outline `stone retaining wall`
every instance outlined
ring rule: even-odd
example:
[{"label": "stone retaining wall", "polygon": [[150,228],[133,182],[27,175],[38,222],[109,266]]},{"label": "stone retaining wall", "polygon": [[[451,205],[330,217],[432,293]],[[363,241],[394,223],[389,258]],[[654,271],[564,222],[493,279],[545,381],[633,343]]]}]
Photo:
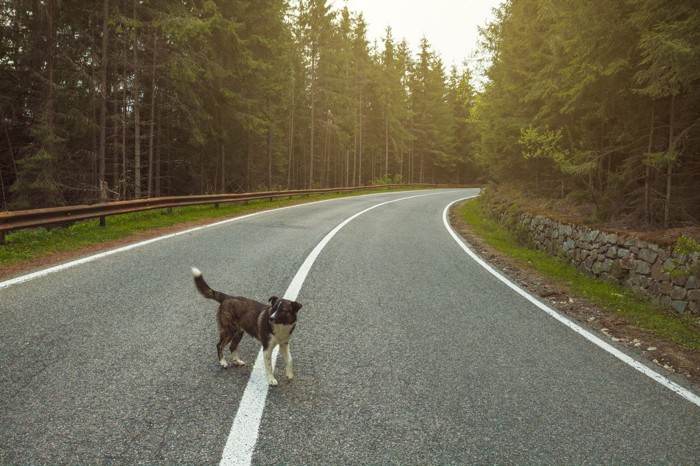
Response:
[{"label": "stone retaining wall", "polygon": [[695,252],[690,255],[677,254],[671,247],[664,247],[630,236],[579,225],[562,223],[544,216],[491,206],[493,213],[502,224],[535,247],[556,256],[565,258],[582,270],[596,277],[621,285],[671,307],[679,312],[700,315],[700,252]]}]

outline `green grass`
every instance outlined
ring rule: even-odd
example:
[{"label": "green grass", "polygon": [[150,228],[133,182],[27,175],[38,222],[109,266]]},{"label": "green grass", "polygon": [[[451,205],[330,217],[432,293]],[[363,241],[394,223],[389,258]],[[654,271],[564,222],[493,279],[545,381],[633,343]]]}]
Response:
[{"label": "green grass", "polygon": [[274,200],[251,201],[245,204],[241,203],[220,204],[218,208],[212,205],[175,208],[170,213],[165,209],[160,209],[106,217],[106,227],[100,227],[97,219],[78,222],[70,226],[47,229],[43,228],[15,231],[6,235],[4,244],[0,246],[0,267],[6,266],[44,257],[54,253],[74,252],[86,247],[123,239],[142,232],[195,221],[220,219],[237,216],[261,210],[325,199],[380,192],[376,190],[337,194],[315,195]]},{"label": "green grass", "polygon": [[700,351],[700,331],[689,317],[680,316],[665,308],[620,286],[597,279],[585,274],[569,263],[552,256],[542,251],[531,249],[523,245],[499,223],[492,219],[479,200],[471,200],[463,204],[460,211],[462,218],[485,242],[498,251],[517,260],[524,267],[531,267],[554,281],[570,293],[585,298],[604,309],[628,319],[640,328],[671,340],[685,347]]}]

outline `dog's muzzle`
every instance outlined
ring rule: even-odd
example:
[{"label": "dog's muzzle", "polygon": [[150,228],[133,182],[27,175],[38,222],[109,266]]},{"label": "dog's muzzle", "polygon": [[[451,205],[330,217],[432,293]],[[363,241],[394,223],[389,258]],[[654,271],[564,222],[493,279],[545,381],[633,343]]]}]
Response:
[{"label": "dog's muzzle", "polygon": [[279,311],[280,305],[279,303],[274,309],[272,313],[269,317],[269,322],[272,323],[276,323],[279,315]]}]

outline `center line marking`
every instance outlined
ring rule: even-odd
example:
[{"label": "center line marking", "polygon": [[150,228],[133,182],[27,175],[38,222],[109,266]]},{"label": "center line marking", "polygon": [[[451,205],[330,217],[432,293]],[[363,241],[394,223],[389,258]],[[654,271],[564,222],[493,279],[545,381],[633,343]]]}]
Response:
[{"label": "center line marking", "polygon": [[[265,374],[262,349],[258,354],[249,380],[242,397],[222,454],[220,465],[250,465],[258,435],[259,427],[269,388]],[[297,272],[284,295],[284,299],[296,300],[303,284],[310,270],[320,253],[335,235],[340,230],[354,219],[378,207],[405,200],[437,194],[433,193],[414,195],[379,203],[351,216],[339,224],[322,239],[307,257]],[[276,347],[272,355],[272,365],[273,371],[279,350]]]}]

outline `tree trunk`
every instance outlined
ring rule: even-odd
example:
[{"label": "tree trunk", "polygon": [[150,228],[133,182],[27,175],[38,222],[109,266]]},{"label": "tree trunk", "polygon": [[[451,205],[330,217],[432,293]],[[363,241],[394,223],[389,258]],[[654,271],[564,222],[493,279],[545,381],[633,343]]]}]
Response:
[{"label": "tree trunk", "polygon": [[329,187],[330,181],[329,166],[330,168],[330,136],[331,114],[330,109],[327,113],[327,117],[326,121],[324,139],[324,144],[321,162],[321,177],[320,181],[321,183],[321,187]]},{"label": "tree trunk", "polygon": [[[54,73],[56,48],[55,31],[56,27],[54,22],[55,20],[56,4],[55,0],[49,0],[47,7],[48,8],[47,21],[48,33],[47,46],[48,50],[47,57],[47,73],[48,77],[47,86],[46,117],[47,130],[48,135],[44,141],[44,150],[49,154],[51,158],[55,157],[55,143],[54,112]],[[51,159],[45,162],[46,166],[46,171],[53,172]]]},{"label": "tree trunk", "polygon": [[291,81],[292,86],[291,93],[291,100],[290,123],[289,142],[288,153],[287,176],[287,190],[291,189],[292,179],[293,162],[294,146],[294,118],[295,108],[294,104],[295,98],[295,81],[293,77]]},{"label": "tree trunk", "polygon": [[[127,166],[128,165],[127,158],[127,137],[128,115],[128,100],[126,78],[124,80],[122,96],[122,109],[121,160],[121,168],[120,193],[122,199],[126,199],[128,191],[129,184],[127,180],[128,173]],[[128,69],[128,55],[124,52],[123,59],[123,63],[125,74]]]},{"label": "tree trunk", "polygon": [[360,99],[359,128],[358,161],[358,171],[357,186],[362,186],[362,170],[363,148],[363,93],[361,87],[360,92]]},{"label": "tree trunk", "polygon": [[[652,222],[651,216],[650,199],[650,175],[651,169],[649,165],[645,163],[644,186],[644,200],[643,213],[645,221],[648,223]],[[654,120],[655,114],[655,100],[652,101],[651,121],[649,134],[648,147],[647,153],[651,153],[653,149]]]},{"label": "tree trunk", "polygon": [[155,31],[154,33],[153,42],[152,65],[151,99],[150,118],[149,147],[148,167],[147,197],[152,197],[153,193],[154,160],[155,122],[155,110],[157,98],[156,79],[157,38]]},{"label": "tree trunk", "polygon": [[[140,128],[140,93],[138,80],[139,76],[138,55],[138,33],[134,33],[133,54],[133,87],[134,93],[133,97],[134,105],[134,145],[134,197],[137,199],[141,198],[141,152],[140,141],[141,137]],[[135,20],[136,18],[136,8],[137,0],[134,0],[133,7],[133,14]]]},{"label": "tree trunk", "polygon": [[118,140],[119,130],[119,124],[120,120],[118,96],[117,92],[118,70],[117,61],[113,59],[112,66],[112,118],[112,126],[113,130],[112,137],[112,192],[118,195],[119,191],[119,144]]},{"label": "tree trunk", "polygon": [[98,166],[98,175],[99,197],[100,202],[107,202],[106,167],[106,139],[107,117],[107,68],[108,46],[109,42],[108,38],[109,28],[109,9],[108,0],[103,0],[102,48],[101,65],[100,93],[101,97],[100,114],[100,130],[99,143]]},{"label": "tree trunk", "polygon": [[253,139],[252,135],[249,135],[248,138],[247,156],[246,171],[246,181],[247,185],[245,190],[248,192],[252,191],[253,179],[252,169],[253,157],[253,152],[254,148]]},{"label": "tree trunk", "polygon": [[226,192],[226,171],[225,167],[226,165],[225,160],[226,162],[225,151],[225,145],[223,141],[220,144],[220,178],[219,182],[220,182],[219,192],[223,194]]},{"label": "tree trunk", "polygon": [[310,89],[310,104],[311,108],[310,135],[310,152],[309,175],[308,188],[313,188],[313,183],[314,147],[315,142],[314,138],[315,134],[315,70],[316,61],[315,52],[315,46],[312,49],[312,67]]},{"label": "tree trunk", "polygon": [[[669,160],[666,175],[666,190],[664,212],[663,227],[668,229],[670,221],[670,210],[672,195],[672,183],[673,165],[676,160]],[[669,129],[669,135],[668,148],[669,152],[675,151],[675,145],[673,140],[675,109],[675,95],[671,95]]]},{"label": "tree trunk", "polygon": [[388,110],[385,115],[385,157],[384,172],[384,176],[388,176],[389,158],[389,121]]},{"label": "tree trunk", "polygon": [[272,124],[268,125],[267,138],[267,155],[268,161],[267,186],[268,190],[272,190],[272,167],[273,163],[272,156]]},{"label": "tree trunk", "polygon": [[160,198],[161,194],[161,151],[162,137],[161,139],[162,131],[162,104],[158,108],[156,134],[155,161],[155,196]]}]

